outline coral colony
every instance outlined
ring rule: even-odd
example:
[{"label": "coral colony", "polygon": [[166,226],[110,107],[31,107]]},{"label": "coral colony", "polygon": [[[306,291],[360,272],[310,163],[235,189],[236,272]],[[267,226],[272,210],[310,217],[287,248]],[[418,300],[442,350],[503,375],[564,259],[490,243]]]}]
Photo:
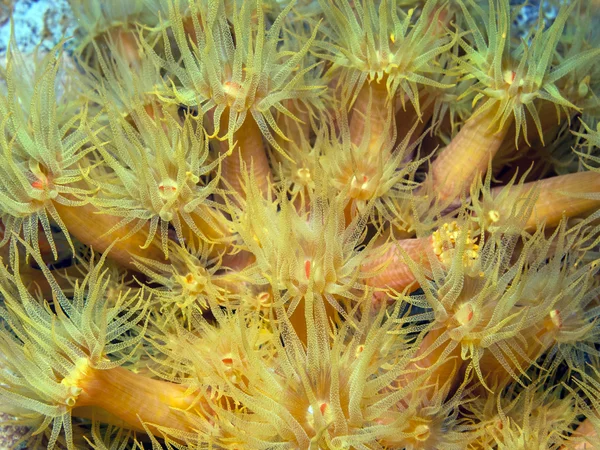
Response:
[{"label": "coral colony", "polygon": [[0,296],[0,409],[28,430],[22,441],[27,448],[106,449],[588,449],[597,444],[600,427],[600,151],[600,31],[595,1],[546,2],[557,10],[554,20],[539,19],[523,32],[512,25],[520,11],[506,0],[299,0],[295,2],[223,0],[70,1],[78,26],[72,65],[65,65],[67,39],[49,53],[24,56],[13,37],[1,71],[0,106]]}]

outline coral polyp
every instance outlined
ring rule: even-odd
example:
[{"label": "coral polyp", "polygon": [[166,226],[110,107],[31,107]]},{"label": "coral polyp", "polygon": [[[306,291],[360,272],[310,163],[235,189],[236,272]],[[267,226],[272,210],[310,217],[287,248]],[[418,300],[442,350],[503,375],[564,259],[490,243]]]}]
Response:
[{"label": "coral polyp", "polygon": [[127,1],[69,0],[79,24],[71,44],[67,38],[47,54],[22,55],[13,35],[0,76],[0,412],[25,429],[21,443],[35,449],[378,449],[435,450],[595,448],[600,429],[600,35],[593,25],[600,20],[593,2],[548,0],[530,27],[515,20],[532,7],[507,0],[345,0],[317,1],[165,0]]}]

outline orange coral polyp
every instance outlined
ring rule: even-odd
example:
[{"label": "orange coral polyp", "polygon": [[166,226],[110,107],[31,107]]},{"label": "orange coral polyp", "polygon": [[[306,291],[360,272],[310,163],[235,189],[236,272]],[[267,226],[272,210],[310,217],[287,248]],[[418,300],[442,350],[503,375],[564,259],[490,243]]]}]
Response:
[{"label": "orange coral polyp", "polygon": [[600,429],[599,321],[600,163],[600,36],[593,28],[597,13],[583,0],[573,0],[517,38],[512,23],[521,7],[508,0],[330,0],[282,2],[210,0],[73,0],[83,40],[75,55],[78,69],[62,72],[62,45],[29,65],[12,38],[5,67],[0,68],[0,406],[27,427],[27,448],[257,449],[571,449],[583,443],[589,427]]}]

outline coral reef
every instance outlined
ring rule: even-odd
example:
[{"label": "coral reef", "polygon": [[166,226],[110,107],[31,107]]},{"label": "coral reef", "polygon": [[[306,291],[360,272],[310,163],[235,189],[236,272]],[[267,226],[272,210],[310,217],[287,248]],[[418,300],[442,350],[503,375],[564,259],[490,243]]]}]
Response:
[{"label": "coral reef", "polygon": [[[600,430],[600,100],[600,39],[594,2],[548,0],[533,21],[530,4],[513,6],[508,0],[257,0],[70,0],[78,39],[26,58],[12,36],[0,75],[0,406],[2,423],[26,427],[19,444],[38,449],[450,449],[593,449]],[[73,63],[65,64],[65,51],[73,52]]]}]

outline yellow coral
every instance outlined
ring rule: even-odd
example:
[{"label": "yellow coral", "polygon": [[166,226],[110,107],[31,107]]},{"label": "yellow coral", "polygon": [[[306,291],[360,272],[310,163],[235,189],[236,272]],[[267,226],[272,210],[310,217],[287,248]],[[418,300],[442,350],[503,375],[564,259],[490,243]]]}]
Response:
[{"label": "yellow coral", "polygon": [[122,2],[70,1],[80,21],[75,69],[60,79],[63,43],[44,57],[35,56],[30,69],[12,40],[7,61],[0,69],[0,335],[0,407],[29,428],[25,438],[30,448],[162,449],[370,449],[441,450],[570,448],[597,440],[600,412],[600,353],[599,208],[600,34],[593,28],[595,8],[582,0],[556,5],[557,15],[513,34],[519,8],[507,0],[295,0],[161,0]]}]

